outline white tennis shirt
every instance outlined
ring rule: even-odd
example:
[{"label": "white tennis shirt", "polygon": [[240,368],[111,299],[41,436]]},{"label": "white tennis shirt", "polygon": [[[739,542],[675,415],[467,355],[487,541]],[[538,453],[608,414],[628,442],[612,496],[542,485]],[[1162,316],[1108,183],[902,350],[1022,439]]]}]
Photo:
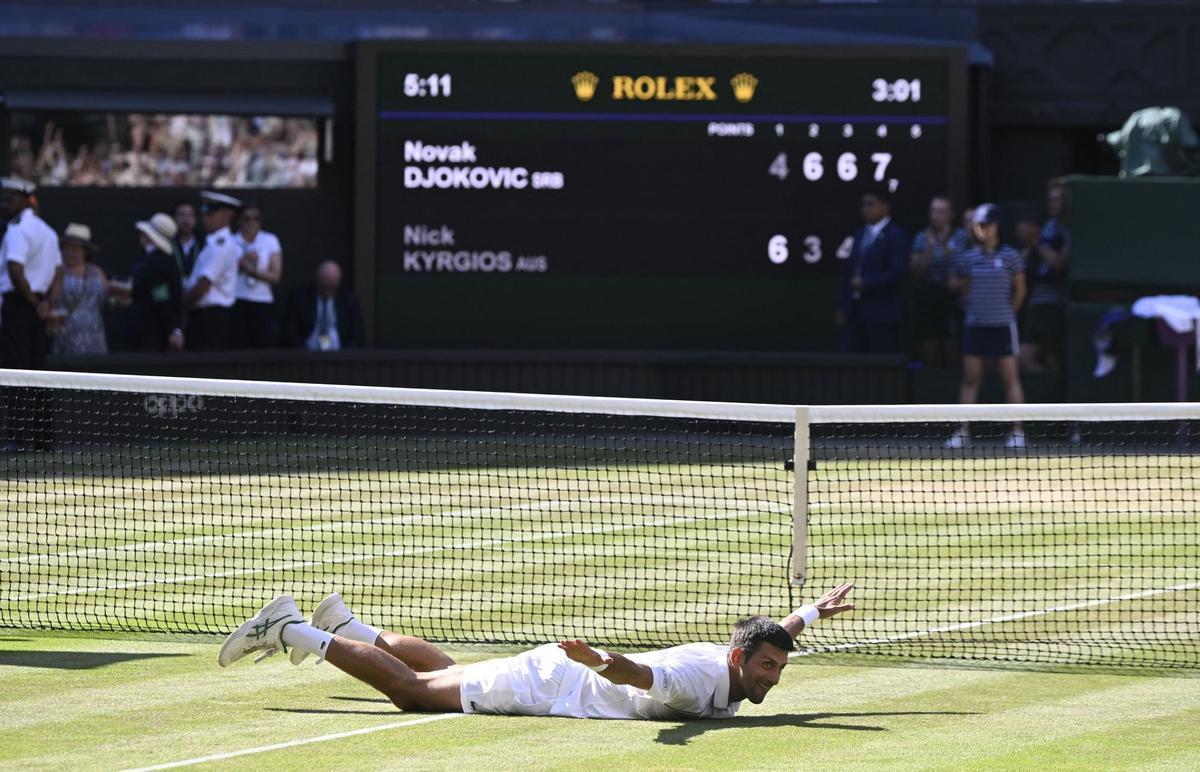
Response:
[{"label": "white tennis shirt", "polygon": [[614,683],[584,665],[571,661],[557,645],[542,646],[517,656],[469,665],[464,671],[461,691],[464,712],[470,712],[610,719],[665,719],[732,718],[741,705],[740,701],[729,702],[730,679],[727,646],[708,643],[695,643],[654,651],[625,655],[628,659],[651,668],[654,680],[649,691]]}]

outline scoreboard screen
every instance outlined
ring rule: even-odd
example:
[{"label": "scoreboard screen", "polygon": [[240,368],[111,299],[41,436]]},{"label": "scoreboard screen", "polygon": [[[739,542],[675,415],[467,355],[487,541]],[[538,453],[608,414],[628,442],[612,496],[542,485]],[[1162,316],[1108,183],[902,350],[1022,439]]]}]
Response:
[{"label": "scoreboard screen", "polygon": [[378,346],[404,347],[823,350],[832,346],[834,290],[840,262],[847,258],[863,192],[882,187],[892,193],[894,219],[911,228],[922,226],[930,197],[961,188],[965,62],[958,49],[703,49],[522,46],[482,48],[368,45],[360,55],[360,213],[373,236],[360,248],[358,276],[374,276],[374,329]]}]

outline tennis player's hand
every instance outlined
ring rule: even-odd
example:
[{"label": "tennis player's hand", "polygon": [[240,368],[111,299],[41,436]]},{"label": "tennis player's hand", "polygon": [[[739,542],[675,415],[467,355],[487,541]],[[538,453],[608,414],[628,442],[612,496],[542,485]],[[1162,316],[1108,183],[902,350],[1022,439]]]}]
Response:
[{"label": "tennis player's hand", "polygon": [[820,618],[826,618],[854,609],[854,604],[844,602],[846,597],[853,588],[853,583],[844,583],[828,592],[813,604],[820,612]]},{"label": "tennis player's hand", "polygon": [[611,655],[603,655],[580,639],[563,640],[559,644],[559,648],[563,650],[570,659],[589,667],[597,667],[611,664],[615,661]]}]

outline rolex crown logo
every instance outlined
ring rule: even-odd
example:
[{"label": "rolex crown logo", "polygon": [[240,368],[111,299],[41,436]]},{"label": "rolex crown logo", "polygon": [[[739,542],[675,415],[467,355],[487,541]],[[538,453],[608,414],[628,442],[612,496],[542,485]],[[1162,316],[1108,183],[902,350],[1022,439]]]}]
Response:
[{"label": "rolex crown logo", "polygon": [[581,101],[589,101],[593,98],[596,89],[599,83],[599,78],[593,73],[589,71],[580,71],[573,76],[571,80],[577,97]]},{"label": "rolex crown logo", "polygon": [[753,98],[758,81],[752,74],[743,72],[735,75],[731,78],[735,99],[739,102],[744,103],[748,102]]}]

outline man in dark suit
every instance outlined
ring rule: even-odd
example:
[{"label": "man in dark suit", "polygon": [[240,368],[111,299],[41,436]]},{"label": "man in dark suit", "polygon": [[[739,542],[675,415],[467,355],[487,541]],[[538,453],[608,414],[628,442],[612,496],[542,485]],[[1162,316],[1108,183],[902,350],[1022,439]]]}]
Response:
[{"label": "man in dark suit", "polygon": [[891,220],[890,197],[886,191],[879,190],[865,193],[861,200],[861,212],[865,224],[855,235],[851,256],[843,261],[835,317],[841,333],[840,349],[849,352],[880,353],[898,353],[900,349],[900,328],[904,310],[903,285],[908,269],[909,234]]},{"label": "man in dark suit", "polygon": [[288,346],[306,348],[311,351],[333,351],[361,347],[363,343],[363,324],[357,300],[352,291],[342,288],[342,271],[336,261],[324,261],[318,268],[315,283],[300,288],[290,297],[284,321],[284,340]]}]

